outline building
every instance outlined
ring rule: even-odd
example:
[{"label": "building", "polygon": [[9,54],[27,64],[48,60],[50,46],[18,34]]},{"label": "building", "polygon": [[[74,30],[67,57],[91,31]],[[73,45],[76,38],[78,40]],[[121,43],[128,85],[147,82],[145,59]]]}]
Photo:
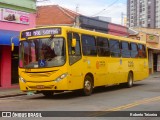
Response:
[{"label": "building", "polygon": [[127,0],[127,25],[130,27],[141,27],[156,28],[160,28],[160,4],[159,0]]},{"label": "building", "polygon": [[160,70],[160,29],[156,29],[142,28],[135,28],[133,29],[137,31],[138,32],[134,35],[130,37],[133,38],[131,37],[135,37],[136,40],[137,38],[142,41],[145,41],[147,44],[148,49],[149,65],[149,71],[151,74],[155,72],[159,72]]},{"label": "building", "polygon": [[111,17],[98,16],[94,17],[91,17],[98,20],[106,21],[107,22],[111,22],[112,21]]},{"label": "building", "polygon": [[[21,30],[28,29],[32,27],[35,27],[36,9],[36,1],[34,0],[1,0],[0,3],[0,88],[8,88],[16,86],[19,80],[18,75],[18,48],[19,38],[18,40],[19,33]],[[11,44],[14,43],[14,51],[11,50]]]},{"label": "building", "polygon": [[65,25],[74,26],[86,29],[98,31],[115,35],[122,36],[128,36],[128,29],[127,27],[116,24],[101,20],[92,18],[93,17],[88,17],[80,14],[76,12],[70,10],[57,5],[50,5],[48,6],[38,6],[37,9],[37,15],[38,13],[36,20],[36,25],[39,26],[57,25]]},{"label": "building", "polygon": [[61,7],[57,5],[49,5],[47,6],[39,6],[38,5],[37,10],[36,25],[38,26],[42,26],[57,25],[68,25],[73,26],[75,23],[75,19],[79,14],[75,12],[65,8]]}]

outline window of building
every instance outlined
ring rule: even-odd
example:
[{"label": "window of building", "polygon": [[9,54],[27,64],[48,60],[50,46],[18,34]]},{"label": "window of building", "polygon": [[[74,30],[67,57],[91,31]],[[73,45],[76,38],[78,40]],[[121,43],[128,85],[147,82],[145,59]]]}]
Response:
[{"label": "window of building", "polygon": [[143,11],[145,11],[145,8],[143,8]]}]

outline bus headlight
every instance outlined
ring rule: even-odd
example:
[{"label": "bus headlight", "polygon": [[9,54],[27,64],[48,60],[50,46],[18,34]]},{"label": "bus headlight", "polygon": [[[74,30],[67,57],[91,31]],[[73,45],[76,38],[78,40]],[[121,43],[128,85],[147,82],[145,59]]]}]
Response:
[{"label": "bus headlight", "polygon": [[60,81],[69,75],[67,74],[69,73],[65,73],[63,74],[54,80],[55,82],[59,82]]},{"label": "bus headlight", "polygon": [[26,83],[26,81],[23,77],[19,76],[19,79],[24,83]]}]

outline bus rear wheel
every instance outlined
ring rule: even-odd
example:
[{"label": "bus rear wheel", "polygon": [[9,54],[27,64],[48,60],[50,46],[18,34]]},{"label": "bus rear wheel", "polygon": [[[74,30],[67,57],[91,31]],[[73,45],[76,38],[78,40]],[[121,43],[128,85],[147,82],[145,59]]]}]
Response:
[{"label": "bus rear wheel", "polygon": [[133,86],[133,75],[130,71],[128,75],[127,87],[129,88]]},{"label": "bus rear wheel", "polygon": [[46,97],[53,97],[54,93],[53,91],[45,91],[41,93]]},{"label": "bus rear wheel", "polygon": [[93,81],[92,83],[93,80],[91,79],[93,78],[87,75],[84,80],[83,93],[85,96],[88,96],[92,94],[93,88]]}]

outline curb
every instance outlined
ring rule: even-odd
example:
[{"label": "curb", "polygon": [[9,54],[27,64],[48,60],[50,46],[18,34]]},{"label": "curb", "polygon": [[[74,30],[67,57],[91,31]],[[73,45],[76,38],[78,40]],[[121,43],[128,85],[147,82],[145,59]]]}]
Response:
[{"label": "curb", "polygon": [[4,93],[4,95],[0,95],[0,98],[12,97],[16,96],[27,95],[26,93],[16,93],[14,94],[9,94],[5,95]]}]

